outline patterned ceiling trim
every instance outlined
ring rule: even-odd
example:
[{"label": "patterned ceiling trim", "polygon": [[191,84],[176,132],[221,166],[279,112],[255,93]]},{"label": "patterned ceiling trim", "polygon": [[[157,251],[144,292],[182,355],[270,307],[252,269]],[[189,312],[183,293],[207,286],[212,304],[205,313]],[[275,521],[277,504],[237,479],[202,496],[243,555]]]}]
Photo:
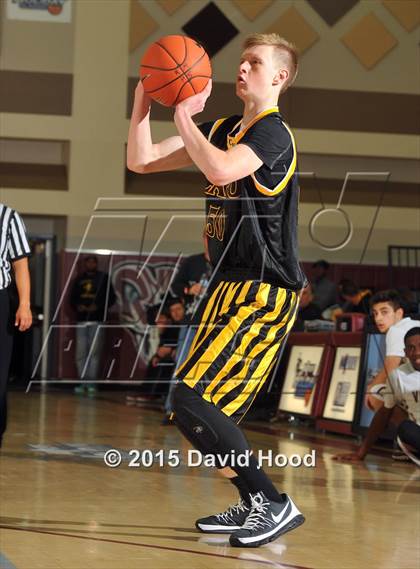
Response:
[{"label": "patterned ceiling trim", "polygon": [[330,26],[334,26],[338,20],[339,20],[358,3],[359,0],[307,0],[307,1],[323,20]]},{"label": "patterned ceiling trim", "polygon": [[411,32],[420,24],[420,2],[417,0],[383,0],[383,4],[406,31]]},{"label": "patterned ceiling trim", "polygon": [[259,1],[251,0],[232,0],[232,2],[238,9],[248,20],[253,21],[270,5],[273,3],[273,0],[257,0]]},{"label": "patterned ceiling trim", "polygon": [[265,30],[265,33],[278,33],[296,46],[301,54],[303,53],[313,46],[319,38],[318,34],[294,7],[290,7],[274,22]]},{"label": "patterned ceiling trim", "polygon": [[376,66],[398,43],[396,39],[382,23],[372,11],[361,19],[349,32],[340,39],[366,69],[370,70]]},{"label": "patterned ceiling trim", "polygon": [[174,14],[175,12],[186,4],[186,0],[157,0],[157,2],[166,13],[170,15]]},{"label": "patterned ceiling trim", "polygon": [[239,31],[219,8],[211,1],[182,27],[183,31],[189,36],[200,42],[205,48],[210,57],[214,55],[226,46],[239,32]]},{"label": "patterned ceiling trim", "polygon": [[137,0],[131,0],[130,9],[130,23],[129,46],[130,53],[134,51],[143,41],[159,28],[159,25],[156,21],[143,7]]}]

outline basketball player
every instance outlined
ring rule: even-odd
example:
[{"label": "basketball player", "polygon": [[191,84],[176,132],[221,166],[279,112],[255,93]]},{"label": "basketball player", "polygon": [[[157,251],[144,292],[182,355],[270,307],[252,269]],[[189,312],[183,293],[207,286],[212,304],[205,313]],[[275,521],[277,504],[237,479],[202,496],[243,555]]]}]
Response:
[{"label": "basketball player", "polygon": [[[203,110],[211,89],[210,83],[204,91],[181,102],[176,107],[174,119],[179,135],[153,145],[150,128],[150,99],[145,95],[141,82],[137,85],[128,139],[127,167],[140,174],[180,168],[194,163],[206,176],[206,227],[211,262],[218,276],[212,287],[188,355],[176,372],[179,382],[174,391],[175,420],[182,433],[202,454],[236,456],[249,450],[249,444],[237,423],[249,408],[274,366],[283,343],[294,322],[298,304],[298,292],[307,283],[297,261],[297,215],[299,192],[296,170],[297,155],[293,135],[280,114],[277,105],[279,96],[294,82],[297,72],[297,56],[295,48],[276,34],[254,34],[245,41],[236,77],[236,94],[244,103],[243,115],[230,117],[197,126],[191,118]],[[231,546],[257,547],[272,540],[303,523],[304,518],[289,496],[278,491],[252,454],[245,467],[229,462],[232,466],[218,469],[239,489],[240,501],[222,513],[197,520],[196,525],[201,531],[229,533]]]}]

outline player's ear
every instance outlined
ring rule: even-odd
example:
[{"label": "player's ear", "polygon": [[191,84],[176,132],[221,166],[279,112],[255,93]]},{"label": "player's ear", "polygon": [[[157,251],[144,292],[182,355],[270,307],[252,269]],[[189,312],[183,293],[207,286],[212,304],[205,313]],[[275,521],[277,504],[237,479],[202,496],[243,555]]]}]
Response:
[{"label": "player's ear", "polygon": [[289,73],[287,69],[280,69],[275,75],[273,79],[273,85],[278,85],[285,82],[288,78],[289,77]]}]

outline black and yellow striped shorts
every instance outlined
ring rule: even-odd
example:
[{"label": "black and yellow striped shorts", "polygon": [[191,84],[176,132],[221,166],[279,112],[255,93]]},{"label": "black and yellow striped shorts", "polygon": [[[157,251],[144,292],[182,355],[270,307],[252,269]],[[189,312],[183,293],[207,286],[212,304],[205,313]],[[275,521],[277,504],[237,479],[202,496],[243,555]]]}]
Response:
[{"label": "black and yellow striped shorts", "polygon": [[210,296],[198,325],[188,354],[175,373],[176,377],[198,392],[205,400],[212,403],[237,422],[243,417],[267,379],[278,358],[281,346],[294,323],[298,305],[298,296],[297,292],[277,287],[260,281],[232,282],[222,281]]}]

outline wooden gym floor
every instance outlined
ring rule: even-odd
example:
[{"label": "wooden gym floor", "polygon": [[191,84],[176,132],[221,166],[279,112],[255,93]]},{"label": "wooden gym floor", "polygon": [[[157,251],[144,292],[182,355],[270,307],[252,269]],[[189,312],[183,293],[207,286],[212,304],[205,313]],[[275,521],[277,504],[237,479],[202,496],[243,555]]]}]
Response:
[{"label": "wooden gym floor", "polygon": [[[306,524],[260,549],[238,549],[229,547],[227,536],[200,534],[194,527],[195,518],[224,510],[228,504],[236,502],[235,491],[212,469],[187,467],[183,459],[190,447],[173,426],[160,426],[161,416],[157,411],[125,406],[119,394],[101,394],[92,399],[65,393],[12,393],[9,398],[10,420],[0,458],[0,569],[169,569],[243,568],[332,569],[417,569],[420,565],[420,470],[410,464],[393,462],[386,451],[371,454],[364,465],[339,464],[331,460],[332,453],[352,448],[352,439],[318,434],[304,428],[291,430],[287,424],[249,423],[246,427],[246,433],[254,448],[287,454],[304,454],[315,448],[317,459],[316,468],[269,468],[278,488],[290,494],[306,517]],[[107,467],[103,460],[104,451],[110,447],[125,451],[132,449],[181,449],[181,465],[176,467],[129,468],[126,456],[118,468]]]}]

